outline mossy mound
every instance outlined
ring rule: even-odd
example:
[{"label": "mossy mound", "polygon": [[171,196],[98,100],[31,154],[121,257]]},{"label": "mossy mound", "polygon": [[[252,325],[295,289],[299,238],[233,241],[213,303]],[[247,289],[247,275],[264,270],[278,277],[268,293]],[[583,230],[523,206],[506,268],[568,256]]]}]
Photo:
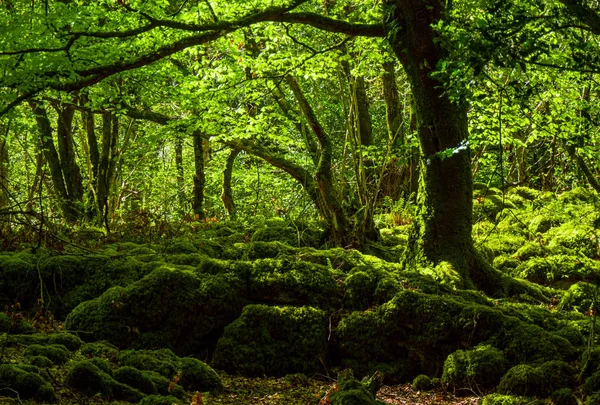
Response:
[{"label": "mossy mound", "polygon": [[128,385],[118,382],[109,375],[104,372],[90,361],[78,361],[70,364],[66,375],[65,382],[71,388],[85,395],[90,396],[98,394],[105,397],[113,397],[117,399],[129,402],[138,402],[146,396],[139,391]]},{"label": "mossy mound", "polygon": [[155,372],[167,378],[173,377],[177,371],[177,364],[179,359],[170,349],[160,349],[158,350],[125,350],[119,353],[118,360],[122,366],[129,366],[141,370],[147,370]]},{"label": "mossy mound", "polygon": [[335,335],[342,364],[352,368],[360,375],[366,375],[378,370],[384,372],[389,380],[402,381],[412,378],[418,373],[433,374],[440,370],[447,356],[456,351],[457,344],[465,346],[486,343],[503,351],[509,364],[519,364],[528,362],[571,359],[576,354],[573,346],[565,339],[514,317],[505,315],[501,310],[448,295],[439,296],[404,290],[387,303],[370,311],[353,313],[341,319]]},{"label": "mossy mound", "polygon": [[143,372],[135,368],[128,366],[123,366],[114,371],[112,376],[115,380],[132,387],[147,395],[159,394],[157,388],[151,379]]},{"label": "mossy mound", "polygon": [[119,351],[117,347],[106,341],[99,341],[97,342],[85,343],[81,348],[81,354],[88,357],[100,357],[112,361],[116,361]]},{"label": "mossy mound", "polygon": [[566,363],[559,361],[552,361],[541,364],[537,367],[525,364],[518,365],[512,368],[505,374],[497,388],[498,393],[503,394],[546,397],[556,390],[563,388],[568,388],[574,384],[575,378],[575,370]]},{"label": "mossy mound", "polygon": [[175,404],[180,405],[184,403],[181,400],[173,396],[166,396],[152,395],[146,397],[142,399],[139,405],[173,405]]},{"label": "mossy mound", "polygon": [[63,364],[67,362],[70,358],[71,354],[64,345],[53,344],[49,345],[44,345],[32,344],[34,345],[27,346],[24,352],[25,357],[42,356],[46,357],[50,360],[55,364]]},{"label": "mossy mound", "polygon": [[29,356],[28,359],[29,364],[36,367],[41,368],[48,368],[54,366],[54,362],[47,357],[39,355],[35,355],[37,356]]},{"label": "mossy mound", "polygon": [[550,397],[551,401],[552,401],[553,405],[577,405],[578,402],[574,395],[572,390],[568,388],[563,388],[553,392]]},{"label": "mossy mound", "polygon": [[517,266],[512,273],[513,276],[525,279],[540,284],[545,284],[562,280],[576,281],[588,279],[600,275],[600,264],[596,261],[585,257],[569,255],[552,255],[544,257],[533,257]]},{"label": "mossy mound", "polygon": [[559,305],[559,309],[566,310],[573,310],[581,313],[585,313],[592,309],[594,302],[594,297],[600,296],[598,286],[590,283],[583,282],[579,282],[572,285],[563,296]]},{"label": "mossy mound", "polygon": [[75,351],[79,349],[83,345],[83,341],[77,336],[69,333],[54,333],[49,336],[48,343],[51,344],[56,344],[65,346],[69,351]]},{"label": "mossy mound", "polygon": [[291,307],[272,307],[264,305],[248,305],[244,309],[240,317],[225,329],[223,336],[219,340],[214,355],[213,360],[216,367],[224,370],[239,372],[249,375],[282,375],[298,372],[313,372],[321,369],[327,353],[327,316],[322,310],[306,306],[301,308]]},{"label": "mossy mound", "polygon": [[432,389],[433,385],[431,380],[427,375],[421,374],[419,375],[413,379],[412,384],[412,389],[416,391],[428,391]]},{"label": "mossy mound", "polygon": [[54,388],[43,378],[34,372],[28,371],[30,366],[15,364],[2,364],[0,367],[0,391],[3,396],[17,396],[21,399],[25,400],[33,398],[40,401],[52,401],[55,396]]},{"label": "mossy mound", "polygon": [[223,386],[220,378],[216,372],[205,363],[195,358],[181,358],[178,363],[178,369],[180,377],[179,383],[187,390],[192,391],[206,392],[209,391],[211,392],[223,390]]},{"label": "mossy mound", "polygon": [[348,274],[344,282],[344,296],[343,300],[344,306],[349,309],[360,310],[364,310],[373,306],[382,304],[390,300],[401,288],[399,278],[396,274],[389,272],[384,269],[364,265],[353,268]]},{"label": "mossy mound", "polygon": [[238,277],[230,273],[211,276],[165,267],[161,267],[127,287],[113,287],[97,298],[83,303],[73,310],[66,320],[66,328],[90,333],[84,337],[96,340],[107,340],[119,346],[148,347],[168,347],[180,353],[198,353],[214,344],[224,327],[228,324],[240,313],[244,303],[244,286]]},{"label": "mossy mound", "polygon": [[352,372],[349,369],[339,373],[337,385],[338,389],[329,397],[329,403],[332,405],[377,405],[383,404],[375,399],[375,393],[378,386],[366,384],[355,379]]},{"label": "mossy mound", "polygon": [[459,350],[449,355],[444,364],[444,368],[441,380],[443,383],[455,388],[485,389],[495,387],[499,382],[506,370],[508,363],[502,351],[488,345],[483,345],[470,350]]}]

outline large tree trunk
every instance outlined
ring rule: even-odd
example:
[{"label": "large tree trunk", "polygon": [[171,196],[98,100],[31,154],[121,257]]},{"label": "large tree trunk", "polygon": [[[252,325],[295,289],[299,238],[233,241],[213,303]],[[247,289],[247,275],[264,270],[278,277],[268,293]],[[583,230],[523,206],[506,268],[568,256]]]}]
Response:
[{"label": "large tree trunk", "polygon": [[420,186],[418,199],[419,211],[411,232],[407,252],[407,265],[412,266],[424,265],[429,266],[447,262],[461,275],[464,287],[471,287],[470,268],[478,266],[473,263],[472,218],[472,176],[467,142],[468,132],[466,106],[451,101],[440,82],[430,76],[446,55],[437,34],[431,27],[444,18],[446,2],[438,0],[429,2],[418,0],[396,0],[386,2],[385,26],[388,40],[407,73],[414,95],[417,119],[417,131],[421,148]]}]

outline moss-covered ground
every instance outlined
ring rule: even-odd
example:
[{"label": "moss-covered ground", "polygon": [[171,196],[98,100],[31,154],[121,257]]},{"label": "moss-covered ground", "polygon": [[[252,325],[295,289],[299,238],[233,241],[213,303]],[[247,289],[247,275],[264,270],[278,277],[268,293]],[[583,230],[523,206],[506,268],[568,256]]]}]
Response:
[{"label": "moss-covered ground", "polygon": [[493,265],[497,284],[486,293],[460,289],[456,271],[448,263],[414,270],[400,264],[410,225],[395,226],[393,217],[378,217],[381,239],[361,252],[328,247],[321,224],[272,219],[246,224],[234,222],[211,223],[183,230],[179,236],[144,240],[123,238],[96,243],[93,252],[70,245],[59,251],[32,247],[0,254],[0,404],[25,403],[94,404],[305,404],[450,403],[519,404],[524,403],[595,404],[600,396],[600,325],[596,321],[600,275],[600,200],[593,192],[577,188],[558,196],[520,187],[506,192],[476,190],[474,241],[480,256]]}]

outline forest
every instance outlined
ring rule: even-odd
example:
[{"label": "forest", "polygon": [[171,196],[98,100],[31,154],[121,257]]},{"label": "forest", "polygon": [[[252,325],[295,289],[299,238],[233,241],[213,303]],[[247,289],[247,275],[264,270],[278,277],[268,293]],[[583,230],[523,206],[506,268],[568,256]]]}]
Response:
[{"label": "forest", "polygon": [[600,194],[600,3],[587,0],[0,0],[0,404],[162,405],[253,404],[375,405],[379,404],[600,405]]}]

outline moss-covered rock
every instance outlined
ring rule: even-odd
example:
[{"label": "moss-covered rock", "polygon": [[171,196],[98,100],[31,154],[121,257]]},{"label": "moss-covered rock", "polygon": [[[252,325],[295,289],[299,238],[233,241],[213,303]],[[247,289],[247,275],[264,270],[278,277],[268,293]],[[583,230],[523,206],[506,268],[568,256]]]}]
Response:
[{"label": "moss-covered rock", "polygon": [[372,266],[358,266],[350,271],[344,282],[345,293],[343,298],[344,306],[349,309],[362,310],[387,302],[400,290],[400,284],[396,276],[383,269],[379,269]]},{"label": "moss-covered rock", "polygon": [[65,326],[69,329],[88,332],[93,340],[107,340],[119,346],[148,347],[167,347],[182,353],[196,353],[214,345],[223,328],[239,314],[244,303],[245,286],[237,275],[230,273],[211,275],[196,274],[190,271],[162,267],[155,270],[140,280],[126,287],[113,287],[97,298],[83,303],[73,310],[67,319]]},{"label": "moss-covered rock", "polygon": [[513,316],[507,316],[502,310],[454,296],[426,294],[412,291],[403,291],[388,302],[370,311],[354,312],[342,318],[335,332],[335,339],[343,366],[353,368],[357,374],[366,375],[378,370],[385,373],[389,381],[411,379],[420,372],[433,375],[440,370],[447,356],[456,351],[457,343],[466,346],[471,345],[488,344],[502,351],[510,364],[572,359],[576,351],[567,340]]},{"label": "moss-covered rock", "polygon": [[159,394],[157,388],[151,379],[141,371],[135,368],[128,366],[123,366],[114,371],[113,376],[115,380],[132,387],[147,395]]},{"label": "moss-covered rock", "polygon": [[557,254],[544,257],[534,257],[520,264],[512,273],[514,276],[538,283],[544,283],[555,282],[561,280],[567,280],[574,281],[587,279],[597,274],[600,274],[600,264],[596,261],[583,257],[578,256]]},{"label": "moss-covered rock", "polygon": [[177,373],[179,359],[173,352],[168,349],[161,349],[157,350],[125,350],[120,353],[118,357],[119,363],[123,366],[129,366],[141,370],[148,370],[156,372],[167,378],[173,377]]},{"label": "moss-covered rock", "polygon": [[81,348],[81,354],[88,357],[101,357],[107,359],[111,361],[115,361],[119,353],[118,348],[109,342],[105,341],[99,341],[97,342],[85,343]]},{"label": "moss-covered rock", "polygon": [[248,305],[244,309],[240,317],[225,329],[223,336],[219,340],[214,355],[213,360],[216,367],[224,370],[240,372],[250,375],[283,375],[296,372],[313,372],[321,368],[327,352],[327,316],[323,311],[310,307],[271,307],[264,305]]},{"label": "moss-covered rock", "polygon": [[65,380],[66,384],[72,388],[86,395],[93,395],[99,393],[106,396],[111,394],[114,384],[114,380],[107,374],[103,372],[95,365],[87,360],[70,363]]},{"label": "moss-covered rock", "polygon": [[427,375],[421,374],[420,374],[413,379],[412,384],[412,389],[416,391],[428,391],[432,389],[433,385],[431,380]]},{"label": "moss-covered rock", "polygon": [[5,396],[17,396],[23,400],[34,398],[40,401],[52,401],[55,395],[53,387],[39,375],[35,373],[25,370],[26,367],[16,364],[2,364],[0,367],[0,389]]},{"label": "moss-covered rock", "polygon": [[63,364],[67,362],[71,356],[71,354],[64,345],[53,344],[51,345],[41,345],[36,344],[28,346],[25,350],[23,354],[27,357],[38,356],[44,356],[51,360],[54,364]]},{"label": "moss-covered rock", "polygon": [[585,380],[584,389],[585,392],[589,395],[595,393],[600,393],[600,371],[597,371]]},{"label": "moss-covered rock", "polygon": [[69,351],[76,351],[82,346],[83,342],[78,336],[68,333],[55,333],[51,334],[47,342],[52,345],[54,344],[61,345],[65,346]]},{"label": "moss-covered rock", "polygon": [[139,402],[145,395],[131,386],[122,383],[115,380],[109,375],[104,372],[90,361],[80,361],[70,363],[65,380],[66,384],[72,388],[86,395],[91,396],[97,394],[107,397],[112,396],[117,399],[129,402]]},{"label": "moss-covered rock", "polygon": [[552,401],[553,405],[576,405],[578,404],[577,400],[573,394],[572,390],[568,388],[563,388],[553,392],[550,397]]},{"label": "moss-covered rock", "polygon": [[536,199],[540,194],[540,191],[527,187],[522,186],[518,186],[510,189],[507,193],[509,196],[512,195],[517,195],[527,200],[532,201]]},{"label": "moss-covered rock", "polygon": [[107,360],[103,358],[97,357],[95,357],[87,360],[93,364],[105,373],[111,376],[113,376],[113,370],[112,363]]},{"label": "moss-covered rock", "polygon": [[223,389],[223,385],[219,376],[214,370],[205,363],[195,358],[181,358],[178,364],[178,369],[180,373],[180,378],[179,382],[186,390],[193,391],[208,392],[219,391]]},{"label": "moss-covered rock", "polygon": [[538,395],[543,391],[544,375],[538,368],[523,364],[522,364],[512,368],[507,372],[498,385],[497,392],[503,394],[526,396]]},{"label": "moss-covered rock", "polygon": [[596,405],[600,404],[600,393],[596,393],[589,396],[586,400],[585,405]]},{"label": "moss-covered rock", "polygon": [[594,301],[594,297],[598,297],[599,293],[597,286],[593,284],[584,282],[579,282],[572,285],[563,296],[559,304],[558,308],[562,310],[574,310],[584,314],[592,308]]},{"label": "moss-covered rock", "polygon": [[54,366],[54,362],[47,357],[39,355],[35,356],[29,356],[28,359],[29,364],[30,364],[39,368],[48,368]]},{"label": "moss-covered rock", "polygon": [[495,387],[499,382],[506,370],[508,364],[502,351],[488,345],[483,345],[470,350],[459,350],[449,355],[444,364],[444,370],[441,379],[443,383],[456,388],[487,389]]}]

